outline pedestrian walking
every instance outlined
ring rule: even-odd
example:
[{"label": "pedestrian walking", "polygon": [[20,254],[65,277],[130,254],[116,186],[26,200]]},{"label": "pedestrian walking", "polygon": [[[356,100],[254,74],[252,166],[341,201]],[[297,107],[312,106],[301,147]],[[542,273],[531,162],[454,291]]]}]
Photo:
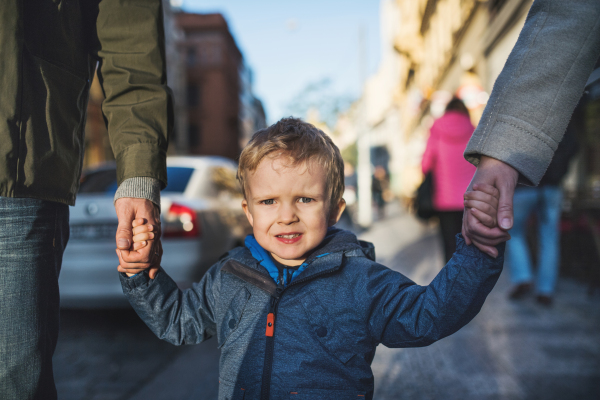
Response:
[{"label": "pedestrian walking", "polygon": [[167,139],[173,122],[170,92],[166,85],[166,76],[162,5],[160,0],[101,0],[42,1],[5,0],[0,8],[0,212],[0,400],[54,400],[57,396],[53,377],[52,358],[59,332],[59,293],[58,282],[63,253],[69,237],[69,205],[74,205],[82,167],[85,120],[89,89],[96,67],[105,96],[103,111],[117,165],[119,187],[115,197],[119,226],[116,236],[117,246],[122,251],[121,266],[133,271],[150,265],[158,246],[156,239],[144,250],[128,252],[132,244],[131,223],[135,218],[142,218],[159,227],[159,190],[166,185],[166,161]]},{"label": "pedestrian walking", "polygon": [[[512,282],[514,286],[509,293],[509,299],[521,299],[530,293],[534,287],[537,293],[536,299],[538,303],[547,306],[552,304],[554,291],[558,273],[560,254],[560,232],[559,227],[562,210],[562,189],[560,185],[568,170],[569,162],[577,152],[577,142],[574,130],[568,128],[566,133],[558,147],[553,159],[538,187],[519,186],[515,191],[513,200],[514,212],[514,222],[511,231],[511,239],[508,244],[506,253],[510,268]],[[534,279],[532,261],[527,240],[527,224],[532,214],[536,214],[538,244],[537,249],[537,278]]]},{"label": "pedestrian walking", "polygon": [[475,171],[475,167],[464,159],[463,152],[475,128],[471,122],[468,110],[462,100],[454,98],[447,104],[444,115],[435,121],[430,130],[430,134],[422,160],[422,168],[423,174],[431,173],[433,180],[433,205],[439,220],[439,224],[444,250],[445,261],[448,262],[455,250],[455,235],[461,231],[464,203],[463,195]]},{"label": "pedestrian walking", "polygon": [[373,199],[377,208],[377,214],[379,219],[383,219],[385,216],[385,208],[389,194],[389,179],[388,174],[386,170],[383,166],[377,165],[375,169],[372,179],[372,191]]}]

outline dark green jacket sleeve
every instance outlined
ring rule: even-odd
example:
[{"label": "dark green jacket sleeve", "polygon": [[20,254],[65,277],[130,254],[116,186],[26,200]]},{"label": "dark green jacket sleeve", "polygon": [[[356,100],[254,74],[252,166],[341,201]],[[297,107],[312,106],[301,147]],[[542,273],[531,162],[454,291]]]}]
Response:
[{"label": "dark green jacket sleeve", "polygon": [[119,185],[126,179],[134,177],[151,177],[161,181],[163,189],[166,184],[166,154],[168,143],[168,137],[173,125],[172,97],[166,81],[166,67],[162,4],[160,0],[102,0],[99,5],[96,27],[98,42],[98,55],[100,62],[98,76],[106,97],[103,104],[103,112],[106,118],[111,145],[117,162],[117,175]]}]

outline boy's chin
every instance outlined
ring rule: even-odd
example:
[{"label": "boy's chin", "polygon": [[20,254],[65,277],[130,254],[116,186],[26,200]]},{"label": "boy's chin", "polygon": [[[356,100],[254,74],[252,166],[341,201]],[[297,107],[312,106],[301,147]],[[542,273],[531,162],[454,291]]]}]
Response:
[{"label": "boy's chin", "polygon": [[272,252],[271,253],[274,259],[281,263],[285,265],[292,266],[300,265],[305,259],[302,254],[280,254],[282,255]]}]

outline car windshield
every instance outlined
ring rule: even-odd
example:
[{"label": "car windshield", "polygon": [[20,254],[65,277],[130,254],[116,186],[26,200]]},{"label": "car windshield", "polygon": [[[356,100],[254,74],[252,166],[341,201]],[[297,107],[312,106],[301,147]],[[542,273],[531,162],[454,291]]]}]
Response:
[{"label": "car windshield", "polygon": [[[98,171],[89,173],[84,176],[80,185],[79,193],[109,193],[114,194],[117,188],[116,169],[105,169]],[[168,186],[161,192],[179,193],[183,193],[195,168],[187,167],[167,167],[167,172]]]}]

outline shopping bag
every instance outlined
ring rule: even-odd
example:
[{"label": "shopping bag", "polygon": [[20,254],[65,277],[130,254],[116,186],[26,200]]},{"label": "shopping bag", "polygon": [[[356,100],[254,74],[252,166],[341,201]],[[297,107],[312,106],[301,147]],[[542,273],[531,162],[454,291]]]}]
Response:
[{"label": "shopping bag", "polygon": [[425,176],[424,180],[418,188],[416,194],[414,202],[414,206],[416,213],[417,217],[423,220],[427,220],[436,214],[433,205],[433,180],[432,173],[428,172]]}]

